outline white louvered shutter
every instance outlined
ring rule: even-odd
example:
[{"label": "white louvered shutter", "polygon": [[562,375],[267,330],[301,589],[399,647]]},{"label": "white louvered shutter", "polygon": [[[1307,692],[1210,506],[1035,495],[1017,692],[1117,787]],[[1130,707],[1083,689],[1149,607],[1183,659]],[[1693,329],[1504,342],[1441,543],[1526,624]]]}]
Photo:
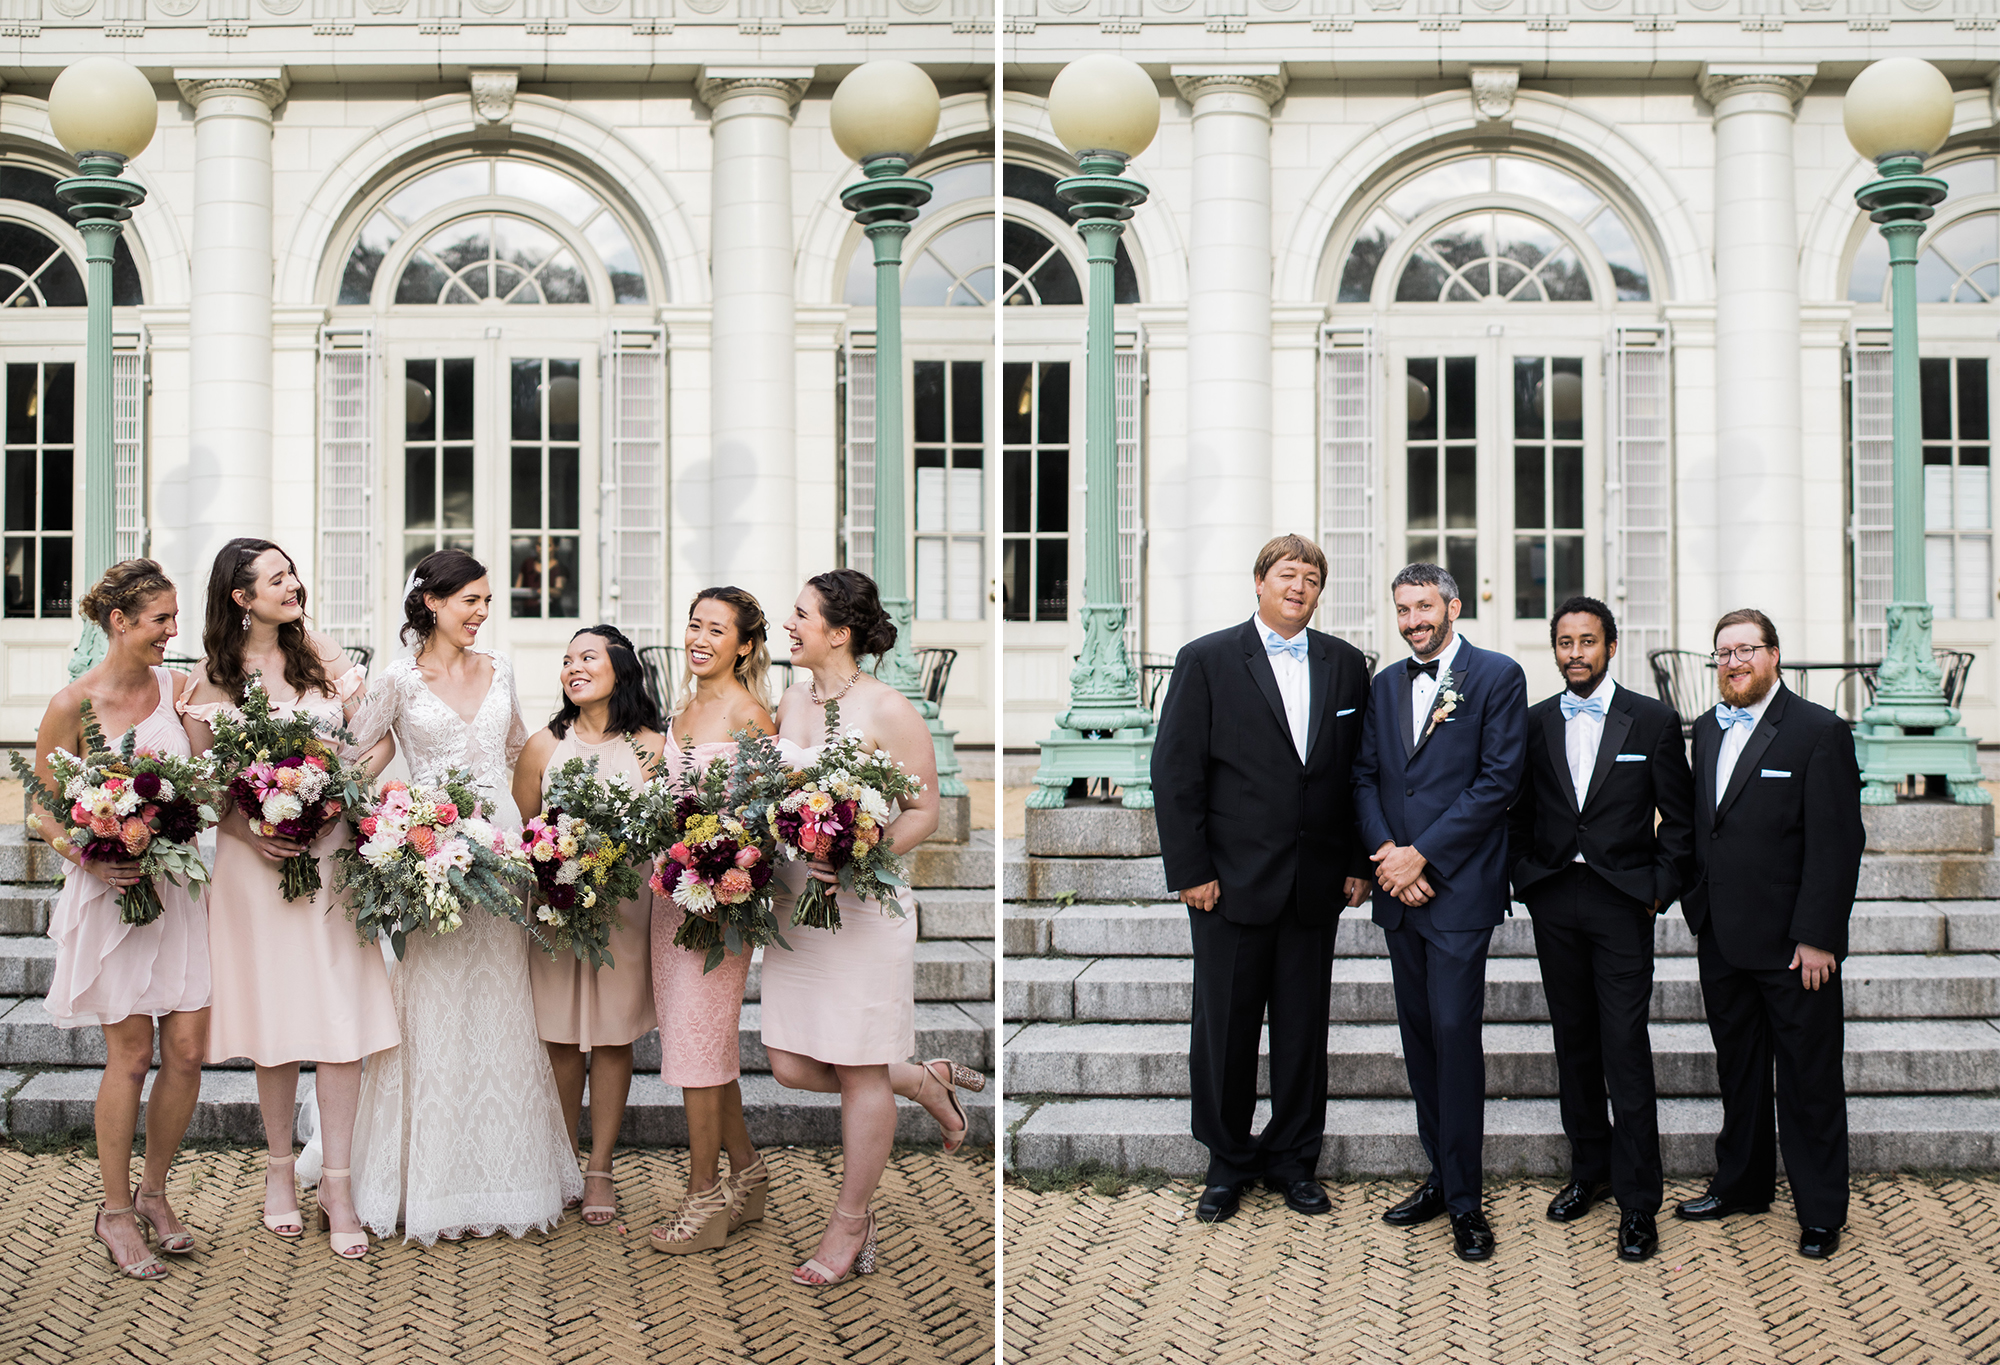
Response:
[{"label": "white louvered shutter", "polygon": [[142,331],[114,333],[112,365],[112,434],[114,506],[114,561],[121,561],[146,555],[149,550],[147,453],[146,430],[147,362],[146,333]]},{"label": "white louvered shutter", "polygon": [[1371,327],[1329,327],[1321,332],[1321,414],[1320,545],[1328,561],[1327,581],[1320,605],[1323,628],[1363,650],[1376,650],[1377,560],[1378,360]]},{"label": "white louvered shutter", "polygon": [[601,525],[602,618],[616,625],[641,648],[664,643],[666,612],[666,385],[664,336],[658,329],[613,330],[605,366],[605,406]]},{"label": "white louvered shutter", "polygon": [[1886,611],[1893,589],[1893,475],[1892,430],[1893,384],[1888,330],[1856,330],[1849,351],[1849,367],[1852,500],[1851,543],[1854,657],[1865,662],[1883,659],[1886,648]]},{"label": "white louvered shutter", "polygon": [[1117,493],[1118,559],[1122,604],[1126,607],[1125,646],[1135,665],[1143,646],[1143,587],[1146,532],[1144,521],[1143,415],[1144,384],[1143,335],[1136,333],[1117,333],[1114,354],[1114,412],[1118,478]]},{"label": "white louvered shutter", "polygon": [[1607,472],[1607,523],[1611,541],[1608,567],[1619,625],[1620,647],[1616,665],[1618,682],[1649,692],[1654,687],[1647,655],[1652,651],[1671,647],[1673,636],[1671,405],[1670,335],[1664,327],[1617,329],[1608,376],[1611,446]]},{"label": "white louvered shutter", "polygon": [[844,515],[842,529],[846,565],[872,577],[875,528],[875,453],[876,359],[874,333],[849,333],[844,341],[842,389]]},{"label": "white louvered shutter", "polygon": [[371,328],[326,329],[320,337],[319,552],[315,573],[313,608],[316,623],[341,644],[372,645],[376,574],[374,510],[376,428],[378,419],[378,371]]}]

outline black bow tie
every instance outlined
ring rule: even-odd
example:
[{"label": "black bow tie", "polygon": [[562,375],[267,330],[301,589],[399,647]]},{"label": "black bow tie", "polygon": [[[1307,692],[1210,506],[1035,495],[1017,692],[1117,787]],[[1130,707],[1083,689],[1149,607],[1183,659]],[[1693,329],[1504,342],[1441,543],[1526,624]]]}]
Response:
[{"label": "black bow tie", "polygon": [[1412,678],[1419,673],[1425,674],[1435,680],[1438,672],[1439,660],[1434,659],[1425,664],[1413,658],[1406,661],[1406,672]]}]

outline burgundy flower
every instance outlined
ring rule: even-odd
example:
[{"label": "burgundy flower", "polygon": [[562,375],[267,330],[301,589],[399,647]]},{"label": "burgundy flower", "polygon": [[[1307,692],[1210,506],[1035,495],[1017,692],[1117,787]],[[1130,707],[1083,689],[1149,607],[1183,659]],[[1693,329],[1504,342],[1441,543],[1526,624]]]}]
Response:
[{"label": "burgundy flower", "polygon": [[161,787],[161,780],[157,774],[150,772],[145,772],[136,776],[133,783],[135,793],[142,799],[150,801],[158,795]]}]

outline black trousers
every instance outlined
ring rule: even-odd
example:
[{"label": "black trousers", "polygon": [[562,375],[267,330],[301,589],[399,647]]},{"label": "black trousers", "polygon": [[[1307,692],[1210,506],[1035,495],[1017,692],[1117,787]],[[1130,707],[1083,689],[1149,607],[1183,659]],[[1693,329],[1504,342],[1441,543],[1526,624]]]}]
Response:
[{"label": "black trousers", "polygon": [[[1211,1152],[1207,1184],[1245,1184],[1260,1176],[1283,1181],[1311,1178],[1316,1172],[1324,1139],[1330,978],[1338,921],[1337,913],[1302,913],[1296,895],[1279,918],[1268,925],[1246,925],[1227,920],[1218,912],[1189,909],[1194,953],[1194,989],[1190,1048],[1191,1132]],[[1257,1094],[1260,1033],[1269,1013],[1271,1119],[1257,1137],[1250,1134]]]},{"label": "black trousers", "polygon": [[1430,1179],[1444,1191],[1449,1213],[1472,1213],[1482,1207],[1485,1068],[1482,1042],[1486,962],[1492,929],[1444,930],[1433,925],[1429,907],[1405,907],[1399,928],[1385,931],[1407,1073],[1415,1103],[1421,1145],[1431,1165]]},{"label": "black trousers", "polygon": [[1708,934],[1698,940],[1700,981],[1717,1058],[1724,1108],[1723,1126],[1716,1142],[1717,1170],[1709,1189],[1728,1201],[1756,1205],[1769,1204],[1775,1191],[1776,1159],[1781,1145],[1798,1219],[1805,1226],[1841,1228],[1846,1220],[1849,1196],[1848,1125],[1843,1071],[1844,1017],[1841,977],[1837,974],[1815,992],[1804,989],[1798,970],[1745,970],[1725,962]]},{"label": "black trousers", "polygon": [[1651,908],[1616,888],[1583,864],[1573,864],[1530,888],[1527,897],[1554,1037],[1562,1122],[1571,1150],[1571,1179],[1593,1185],[1609,1180],[1621,1210],[1656,1213],[1663,1193],[1654,1069],[1648,1029],[1654,972],[1654,915]]}]

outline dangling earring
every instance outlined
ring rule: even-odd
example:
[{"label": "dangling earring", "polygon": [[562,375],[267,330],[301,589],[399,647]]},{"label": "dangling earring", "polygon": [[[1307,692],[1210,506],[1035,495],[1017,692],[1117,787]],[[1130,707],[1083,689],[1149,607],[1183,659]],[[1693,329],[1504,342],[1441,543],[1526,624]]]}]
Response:
[{"label": "dangling earring", "polygon": [[241,625],[241,629],[247,633],[251,625],[251,614],[246,610],[242,618]]}]

